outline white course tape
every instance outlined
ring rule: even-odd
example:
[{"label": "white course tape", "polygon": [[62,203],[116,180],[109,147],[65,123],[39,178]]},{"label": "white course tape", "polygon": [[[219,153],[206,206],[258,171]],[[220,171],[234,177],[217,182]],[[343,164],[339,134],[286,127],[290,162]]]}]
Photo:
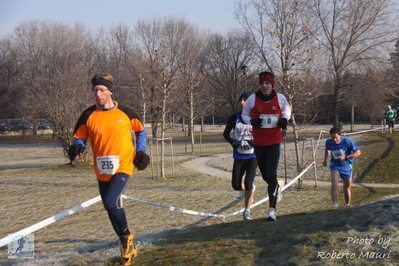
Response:
[{"label": "white course tape", "polygon": [[143,200],[136,198],[124,195],[122,195],[122,198],[128,199],[143,203],[158,207],[164,208],[169,210],[187,214],[210,217],[217,217],[222,218],[225,216],[220,214],[215,214],[211,213],[201,212],[189,210],[184,209],[176,207],[164,205]]},{"label": "white course tape", "polygon": [[10,243],[16,236],[23,235],[27,235],[36,231],[52,223],[72,214],[89,206],[101,200],[101,199],[100,195],[96,197],[91,199],[87,201],[73,207],[72,208],[55,215],[47,219],[33,225],[17,232],[9,235],[7,237],[0,239],[0,247]]},{"label": "white course tape", "polygon": [[[283,191],[285,190],[301,177],[308,171],[311,166],[313,166],[314,162],[313,162],[297,176],[283,187],[281,191]],[[269,200],[269,199],[268,195],[267,197],[263,199],[252,204],[251,207],[255,207]],[[230,216],[236,215],[243,212],[245,210],[244,208],[240,210],[230,214],[226,215],[225,214],[225,218],[232,217]]]},{"label": "white course tape", "polygon": [[[227,218],[238,214],[243,212],[244,208],[240,210],[227,215],[202,212],[195,211],[183,209],[178,207],[169,206],[140,199],[124,195],[122,195],[122,198],[128,199],[143,203],[157,207],[163,208],[168,210],[177,212],[182,213],[196,215],[201,216],[212,217]],[[283,187],[281,191],[284,191],[307,172],[311,166],[313,166],[314,162],[313,162],[297,176],[287,184]],[[252,203],[252,207],[258,206],[269,199],[269,197],[267,197],[253,204]]]},{"label": "white course tape", "polygon": [[343,135],[351,135],[365,133],[375,131],[379,131],[382,129],[380,128],[375,128],[377,129],[373,129],[367,130],[359,131],[347,133],[343,133]]}]

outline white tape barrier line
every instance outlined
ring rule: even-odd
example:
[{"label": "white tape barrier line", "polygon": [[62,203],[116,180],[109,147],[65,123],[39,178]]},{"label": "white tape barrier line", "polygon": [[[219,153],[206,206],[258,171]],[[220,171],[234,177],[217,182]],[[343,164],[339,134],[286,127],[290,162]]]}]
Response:
[{"label": "white tape barrier line", "polygon": [[[295,182],[301,177],[309,170],[312,165],[313,167],[314,162],[313,162],[305,169],[296,177],[284,186],[283,187],[281,191],[281,192],[285,190]],[[269,199],[268,195],[267,197],[251,205],[253,206],[250,207],[255,207],[269,200]],[[244,208],[240,210],[230,214],[226,215],[225,214],[225,218],[231,217],[231,216],[239,214],[243,212],[244,210]]]},{"label": "white tape barrier line", "polygon": [[190,210],[183,209],[178,207],[169,206],[151,202],[128,196],[124,195],[122,195],[122,198],[124,198],[136,201],[154,206],[164,208],[169,210],[172,211],[188,214],[196,215],[200,216],[215,217],[223,218],[225,216],[223,215],[210,213],[194,211]]},{"label": "white tape barrier line", "polygon": [[360,131],[348,133],[342,133],[345,135],[351,135],[363,133],[375,131],[379,131],[382,129],[380,128],[376,129],[373,129]]},{"label": "white tape barrier line", "polygon": [[4,245],[8,244],[17,236],[23,235],[24,236],[34,232],[52,223],[83,209],[91,205],[100,201],[102,197],[98,196],[96,197],[91,199],[87,201],[75,206],[68,210],[62,212],[47,219],[33,225],[17,232],[9,235],[7,237],[0,239],[0,247],[4,246]]},{"label": "white tape barrier line", "polygon": [[[182,213],[195,215],[202,216],[212,217],[227,218],[237,214],[241,213],[245,210],[243,209],[227,215],[216,214],[189,210],[188,210],[176,207],[164,205],[132,197],[124,195],[122,195],[122,198],[128,199],[143,203],[157,207],[159,207],[172,211],[174,211]],[[283,187],[281,191],[283,191],[290,186],[308,171],[310,167],[315,163],[313,162],[296,177]],[[267,197],[253,204],[252,203],[252,207],[258,206],[269,199],[269,197]]]}]

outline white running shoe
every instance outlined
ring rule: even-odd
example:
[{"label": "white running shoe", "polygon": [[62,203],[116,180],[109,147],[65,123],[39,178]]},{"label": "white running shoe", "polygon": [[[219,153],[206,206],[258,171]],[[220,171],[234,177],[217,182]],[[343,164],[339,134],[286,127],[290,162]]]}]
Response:
[{"label": "white running shoe", "polygon": [[338,208],[339,204],[338,206],[338,203],[333,203],[333,207]]},{"label": "white running shoe", "polygon": [[268,215],[266,219],[268,221],[276,221],[276,212],[275,208],[271,207],[270,206],[268,213]]},{"label": "white running shoe", "polygon": [[277,202],[280,202],[283,196],[282,191],[281,191],[284,185],[284,181],[282,180],[278,180],[278,185],[279,185],[277,198]]}]

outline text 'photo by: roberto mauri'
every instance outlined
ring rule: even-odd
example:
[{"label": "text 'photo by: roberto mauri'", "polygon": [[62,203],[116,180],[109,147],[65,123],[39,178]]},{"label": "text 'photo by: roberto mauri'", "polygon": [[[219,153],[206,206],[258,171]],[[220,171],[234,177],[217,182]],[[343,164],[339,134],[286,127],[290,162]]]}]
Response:
[{"label": "text 'photo by: roberto mauri'", "polygon": [[[391,242],[391,238],[380,236],[375,238],[369,237],[360,238],[355,236],[353,237],[348,236],[345,241],[346,246],[343,246],[342,250],[322,251],[317,252],[317,259],[328,260],[350,260],[359,259],[380,260],[389,259],[392,257],[391,252],[389,248]],[[350,251],[355,250],[357,251]]]}]

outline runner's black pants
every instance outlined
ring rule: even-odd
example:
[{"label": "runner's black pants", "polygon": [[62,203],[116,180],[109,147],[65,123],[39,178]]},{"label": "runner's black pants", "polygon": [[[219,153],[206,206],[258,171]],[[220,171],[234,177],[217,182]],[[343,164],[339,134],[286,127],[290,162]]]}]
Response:
[{"label": "runner's black pants", "polygon": [[254,148],[259,168],[263,179],[268,185],[269,206],[275,208],[276,208],[277,197],[278,191],[277,170],[279,161],[280,151],[280,144],[274,144],[276,145],[265,146],[261,146],[255,145]]},{"label": "runner's black pants", "polygon": [[241,189],[241,185],[244,174],[245,174],[244,185],[245,183],[245,190],[248,191],[252,190],[253,186],[253,182],[255,177],[257,162],[256,158],[250,158],[252,159],[239,160],[235,159],[234,161],[232,173],[232,186],[234,190],[240,191]]},{"label": "runner's black pants", "polygon": [[120,238],[122,233],[128,226],[126,217],[125,212],[123,208],[120,204],[120,198],[122,194],[125,189],[130,178],[129,174],[121,173],[117,173],[111,177],[110,182],[98,181],[99,190],[102,200],[104,207],[108,213],[111,223],[115,231]]}]

